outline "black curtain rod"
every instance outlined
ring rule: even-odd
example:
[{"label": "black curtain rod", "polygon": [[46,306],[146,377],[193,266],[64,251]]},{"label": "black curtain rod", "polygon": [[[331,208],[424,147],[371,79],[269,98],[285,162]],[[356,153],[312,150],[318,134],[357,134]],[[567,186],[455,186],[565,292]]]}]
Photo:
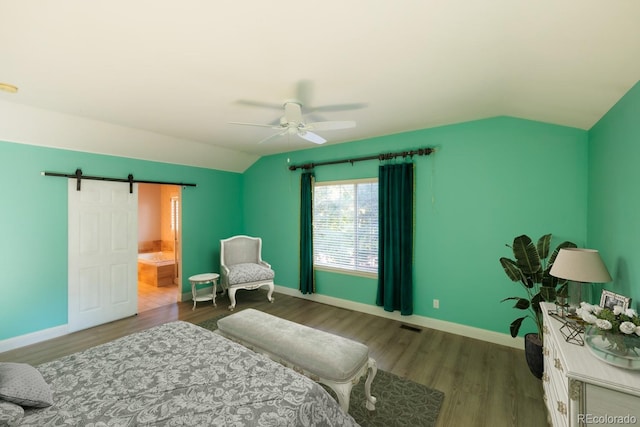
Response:
[{"label": "black curtain rod", "polygon": [[133,175],[130,173],[126,179],[120,178],[116,178],[95,176],[83,175],[81,169],[77,169],[74,174],[68,174],[53,172],[41,172],[42,175],[49,176],[71,178],[77,179],[77,191],[81,190],[81,179],[120,182],[128,182],[130,185],[130,193],[133,193],[133,183],[161,184],[162,185],[173,185],[195,187],[197,184],[187,183],[179,183],[158,181],[142,180],[134,179]]},{"label": "black curtain rod", "polygon": [[422,148],[414,150],[394,153],[386,153],[350,159],[346,159],[322,162],[314,163],[310,163],[299,165],[291,165],[288,169],[292,171],[299,169],[303,169],[307,170],[312,169],[316,166],[332,165],[345,163],[349,163],[353,164],[354,162],[370,160],[380,160],[380,161],[393,159],[399,157],[412,157],[415,155],[422,156],[426,156],[434,153],[437,149],[428,147],[429,148]]}]

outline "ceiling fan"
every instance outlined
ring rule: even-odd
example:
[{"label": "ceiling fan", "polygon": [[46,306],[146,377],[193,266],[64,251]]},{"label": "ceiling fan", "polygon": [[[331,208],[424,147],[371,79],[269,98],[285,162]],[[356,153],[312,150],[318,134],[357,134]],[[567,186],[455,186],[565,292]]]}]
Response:
[{"label": "ceiling fan", "polygon": [[239,122],[229,122],[232,124],[263,127],[268,127],[279,132],[269,136],[260,141],[262,143],[277,137],[287,135],[296,135],[301,138],[316,144],[323,144],[327,140],[314,132],[317,131],[325,131],[352,128],[356,126],[355,121],[322,121],[307,123],[304,120],[302,114],[302,102],[295,101],[288,101],[284,103],[284,114],[276,124],[262,124]]}]

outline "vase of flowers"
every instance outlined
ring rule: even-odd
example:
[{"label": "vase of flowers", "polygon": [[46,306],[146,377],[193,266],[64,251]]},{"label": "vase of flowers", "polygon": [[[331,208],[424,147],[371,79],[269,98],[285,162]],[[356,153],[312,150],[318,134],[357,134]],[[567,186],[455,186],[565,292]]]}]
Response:
[{"label": "vase of flowers", "polygon": [[585,342],[593,354],[605,362],[620,367],[630,369],[640,369],[640,318],[634,309],[625,309],[619,305],[612,308],[606,308],[582,302],[576,314],[582,318],[588,325],[585,332]]}]

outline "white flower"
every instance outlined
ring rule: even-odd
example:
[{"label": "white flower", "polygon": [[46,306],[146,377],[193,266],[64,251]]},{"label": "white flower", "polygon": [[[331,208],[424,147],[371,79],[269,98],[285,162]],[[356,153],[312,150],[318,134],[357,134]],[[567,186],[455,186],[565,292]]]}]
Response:
[{"label": "white flower", "polygon": [[599,315],[603,309],[604,308],[598,305],[594,305],[593,308],[594,309],[593,312],[595,315]]},{"label": "white flower", "polygon": [[596,323],[596,322],[598,319],[596,316],[588,312],[585,312],[584,309],[581,316],[584,321],[591,324]]},{"label": "white flower", "polygon": [[637,326],[635,329],[635,334],[639,336],[640,336],[640,326]]},{"label": "white flower", "polygon": [[636,326],[636,325],[631,322],[626,321],[621,323],[619,327],[620,331],[624,333],[625,334],[631,334],[635,332]]},{"label": "white flower", "polygon": [[594,306],[590,304],[585,302],[581,302],[580,305],[581,309],[586,312],[591,313],[594,311]]},{"label": "white flower", "polygon": [[622,306],[618,305],[616,305],[615,307],[614,305],[613,311],[614,315],[619,316],[617,315],[623,314],[624,311]]},{"label": "white flower", "polygon": [[633,309],[632,308],[628,308],[625,312],[625,315],[631,318],[635,317],[637,316],[637,312]]},{"label": "white flower", "polygon": [[612,328],[612,324],[608,321],[603,319],[597,319],[595,322],[596,326],[600,329],[605,330],[609,330]]}]

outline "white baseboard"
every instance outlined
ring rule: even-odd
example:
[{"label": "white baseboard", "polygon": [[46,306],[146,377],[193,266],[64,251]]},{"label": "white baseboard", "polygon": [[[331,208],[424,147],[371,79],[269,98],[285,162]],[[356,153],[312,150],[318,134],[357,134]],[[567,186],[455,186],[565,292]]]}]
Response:
[{"label": "white baseboard", "polygon": [[387,312],[381,307],[369,305],[318,294],[302,294],[299,290],[277,285],[275,287],[276,293],[280,293],[299,298],[326,304],[338,307],[399,321],[406,324],[429,328],[489,342],[519,349],[524,349],[524,341],[522,337],[512,338],[510,335],[440,320],[417,315],[403,316],[398,312]]},{"label": "white baseboard", "polygon": [[180,298],[179,302],[191,301],[192,299],[192,294],[190,290],[189,292],[183,293],[180,294]]},{"label": "white baseboard", "polygon": [[[14,337],[0,341],[0,353],[37,343],[69,334],[68,324],[55,327],[19,336]],[[180,293],[180,302],[192,300],[192,292]],[[201,288],[206,291],[207,288]]]},{"label": "white baseboard", "polygon": [[33,344],[62,336],[69,333],[68,325],[58,326],[11,338],[0,341],[0,353]]}]

